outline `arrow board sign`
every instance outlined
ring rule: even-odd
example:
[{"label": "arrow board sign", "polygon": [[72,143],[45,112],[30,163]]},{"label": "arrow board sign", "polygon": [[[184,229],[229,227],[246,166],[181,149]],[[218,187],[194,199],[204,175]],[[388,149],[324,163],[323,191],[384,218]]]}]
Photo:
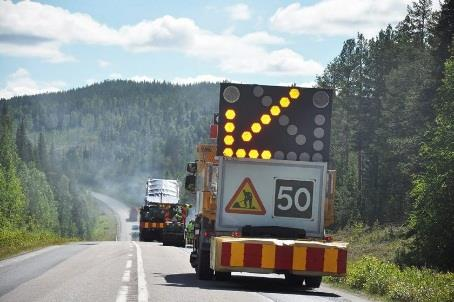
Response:
[{"label": "arrow board sign", "polygon": [[320,162],[311,162],[226,158],[221,157],[219,162],[218,201],[217,206],[216,229],[220,231],[235,231],[247,225],[254,226],[277,226],[304,229],[308,236],[321,237],[323,232],[325,189],[327,164]]}]

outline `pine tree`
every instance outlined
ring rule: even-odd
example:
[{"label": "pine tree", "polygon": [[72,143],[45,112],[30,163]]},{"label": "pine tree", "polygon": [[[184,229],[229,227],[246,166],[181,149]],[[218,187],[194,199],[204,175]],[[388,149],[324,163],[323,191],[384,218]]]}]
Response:
[{"label": "pine tree", "polygon": [[28,162],[32,161],[33,159],[33,154],[32,145],[27,136],[25,123],[24,119],[22,119],[19,127],[17,128],[16,133],[16,141],[17,151],[19,156],[23,161]]},{"label": "pine tree", "polygon": [[49,167],[48,162],[48,157],[46,144],[43,132],[40,132],[39,137],[37,149],[37,164],[38,168],[42,171],[47,172]]},{"label": "pine tree", "polygon": [[10,118],[6,106],[4,106],[0,118],[0,167],[2,175],[0,182],[0,189],[1,193],[0,208],[0,228],[17,227],[22,227],[25,223],[24,210],[26,201],[19,178],[17,176],[17,166],[19,162],[12,136],[12,127]]},{"label": "pine tree", "polygon": [[410,221],[412,227],[416,234],[414,245],[416,260],[421,265],[428,265],[450,270],[454,269],[454,235],[452,231],[454,227],[454,179],[454,56],[445,63],[445,76],[438,95],[438,101],[436,107],[437,116],[435,125],[426,136],[426,141],[421,148],[420,159],[423,163],[423,171],[415,179],[412,193],[416,201],[413,213]]},{"label": "pine tree", "polygon": [[415,42],[417,42],[420,47],[424,47],[427,43],[428,39],[430,23],[432,19],[432,0],[418,0],[417,2],[413,2],[411,6],[408,7],[408,14],[410,21],[412,25],[413,33],[416,37]]}]

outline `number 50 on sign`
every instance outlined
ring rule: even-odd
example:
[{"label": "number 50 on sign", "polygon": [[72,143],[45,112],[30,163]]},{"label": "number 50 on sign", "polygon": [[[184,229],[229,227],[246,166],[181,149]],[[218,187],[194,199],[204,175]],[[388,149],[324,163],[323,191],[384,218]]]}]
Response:
[{"label": "number 50 on sign", "polygon": [[299,180],[276,179],[275,185],[274,208],[274,216],[286,217],[303,218],[309,219],[312,218],[313,197],[314,185],[314,180],[309,180],[305,181]]}]

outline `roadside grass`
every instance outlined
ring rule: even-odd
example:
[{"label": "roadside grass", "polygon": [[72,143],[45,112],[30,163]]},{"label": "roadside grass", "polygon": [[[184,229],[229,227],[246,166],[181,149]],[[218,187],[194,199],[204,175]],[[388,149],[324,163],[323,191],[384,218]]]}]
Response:
[{"label": "roadside grass", "polygon": [[406,267],[402,268],[393,262],[396,254],[405,242],[405,228],[392,226],[378,227],[366,227],[360,223],[334,234],[335,239],[349,242],[349,248],[347,276],[342,278],[326,277],[325,281],[336,286],[358,290],[387,301],[421,302],[432,301],[454,301],[454,273],[441,273],[425,268]]},{"label": "roadside grass", "polygon": [[[80,241],[82,238],[73,238],[63,237],[50,231],[40,230],[35,229],[31,230],[5,228],[0,230],[0,260],[23,253],[52,245],[64,244],[70,242]],[[116,234],[116,220],[114,214],[109,208],[98,203],[92,203],[91,209],[95,218],[92,231],[89,239],[98,241],[107,240],[115,240]]]},{"label": "roadside grass", "polygon": [[77,241],[77,238],[64,238],[54,233],[46,231],[40,231],[38,230],[30,231],[18,229],[19,230],[2,229],[0,232],[0,260],[7,258],[20,253],[29,251],[51,245],[61,244],[73,241]]},{"label": "roadside grass", "polygon": [[116,237],[117,227],[117,223],[115,215],[111,209],[104,205],[99,202],[96,202],[96,209],[97,213],[92,233],[91,239],[97,241],[115,241]]}]

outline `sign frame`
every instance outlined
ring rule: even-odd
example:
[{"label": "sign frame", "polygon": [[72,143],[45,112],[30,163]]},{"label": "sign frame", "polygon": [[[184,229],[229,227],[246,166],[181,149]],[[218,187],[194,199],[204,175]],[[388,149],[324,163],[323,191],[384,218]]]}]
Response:
[{"label": "sign frame", "polygon": [[[225,157],[219,157],[219,166],[216,219],[216,230],[222,232],[230,232],[237,231],[246,225],[257,226],[277,226],[299,228],[304,228],[308,237],[323,237],[324,233],[324,210],[326,195],[326,188],[327,166],[327,162],[306,162],[300,161],[278,160],[242,159]],[[274,217],[274,201],[275,187],[274,183],[276,178],[290,178],[296,180],[307,180],[315,178],[318,183],[314,186],[313,197],[313,214],[311,219],[307,219],[291,217]],[[240,184],[246,177],[250,178],[266,210],[266,214],[260,215],[226,213],[225,208],[238,188]]]}]

